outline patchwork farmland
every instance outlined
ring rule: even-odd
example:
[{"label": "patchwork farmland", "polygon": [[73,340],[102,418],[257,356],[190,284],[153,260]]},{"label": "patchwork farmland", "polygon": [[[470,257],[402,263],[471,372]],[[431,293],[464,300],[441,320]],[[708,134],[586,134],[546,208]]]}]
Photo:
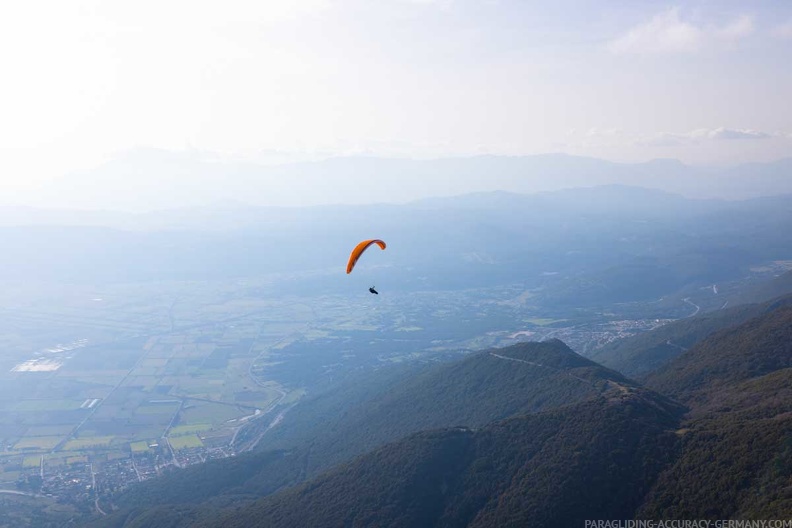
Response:
[{"label": "patchwork farmland", "polygon": [[647,318],[643,307],[626,307],[634,311],[610,315],[550,313],[524,304],[521,285],[473,290],[370,295],[287,295],[277,290],[277,283],[293,279],[279,277],[230,283],[166,283],[109,286],[100,291],[73,286],[56,291],[31,292],[24,303],[0,305],[0,459],[0,490],[9,495],[50,495],[62,502],[92,509],[119,489],[170,470],[254,449],[269,430],[288,419],[287,413],[305,394],[316,394],[346,379],[396,362],[435,361],[471,350],[510,344],[520,340],[559,337],[583,349],[590,343],[603,342],[665,322]]}]

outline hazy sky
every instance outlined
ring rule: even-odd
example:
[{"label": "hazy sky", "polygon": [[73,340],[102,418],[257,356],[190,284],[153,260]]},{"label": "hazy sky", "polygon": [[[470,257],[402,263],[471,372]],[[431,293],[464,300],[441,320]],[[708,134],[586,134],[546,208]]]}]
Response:
[{"label": "hazy sky", "polygon": [[339,155],[355,153],[419,157],[453,155],[564,152],[627,161],[674,157],[689,163],[725,163],[772,160],[792,154],[792,2],[703,0],[671,3],[624,0],[569,1],[489,0],[135,0],[32,0],[3,3],[0,12],[0,181],[7,192],[61,176],[73,169],[92,166],[117,152],[140,146],[211,151],[233,158],[265,159],[270,151]]}]

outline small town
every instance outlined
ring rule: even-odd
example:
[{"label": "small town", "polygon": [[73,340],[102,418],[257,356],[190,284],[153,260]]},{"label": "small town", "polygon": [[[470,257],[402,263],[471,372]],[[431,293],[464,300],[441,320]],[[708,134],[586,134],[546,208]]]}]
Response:
[{"label": "small town", "polygon": [[[99,454],[79,458],[88,459],[65,465],[48,467],[43,456],[40,468],[25,468],[16,483],[16,490],[5,490],[33,496],[46,496],[84,511],[94,510],[101,514],[112,508],[112,498],[115,494],[128,488],[132,485],[164,474],[177,468],[182,468],[212,460],[236,456],[236,451],[228,447],[198,448],[183,448],[172,452],[165,444],[152,444],[151,449],[144,453],[133,453],[126,457],[111,457]],[[14,470],[9,467],[5,470]]]}]

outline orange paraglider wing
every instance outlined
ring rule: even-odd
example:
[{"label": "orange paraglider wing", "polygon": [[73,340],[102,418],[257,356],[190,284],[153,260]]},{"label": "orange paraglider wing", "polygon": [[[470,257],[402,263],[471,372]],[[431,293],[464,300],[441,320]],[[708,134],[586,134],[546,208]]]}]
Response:
[{"label": "orange paraglider wing", "polygon": [[359,243],[352,251],[349,258],[346,270],[347,275],[353,270],[356,263],[360,257],[371,245],[376,244],[383,250],[387,247],[384,241],[377,239],[372,239],[368,240],[365,240]]}]

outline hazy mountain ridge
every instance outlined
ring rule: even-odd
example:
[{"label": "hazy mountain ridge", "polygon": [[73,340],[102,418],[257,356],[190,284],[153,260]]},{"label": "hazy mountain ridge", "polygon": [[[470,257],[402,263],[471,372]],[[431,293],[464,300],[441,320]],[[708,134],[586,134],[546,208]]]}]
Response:
[{"label": "hazy mountain ridge", "polygon": [[[787,258],[782,248],[792,245],[792,211],[784,200],[771,199],[740,203],[688,200],[668,193],[616,186],[580,191],[561,191],[542,195],[482,194],[407,205],[331,206],[304,208],[241,208],[195,209],[129,216],[122,224],[112,227],[27,225],[0,227],[0,244],[5,250],[0,260],[0,277],[13,281],[26,280],[91,281],[214,280],[278,274],[313,273],[312,277],[294,284],[280,281],[278,287],[309,291],[337,292],[350,246],[358,241],[375,235],[388,241],[389,249],[382,262],[389,267],[386,277],[393,287],[406,289],[463,288],[521,282],[529,289],[543,288],[537,299],[569,307],[570,303],[623,302],[652,298],[682,288],[744,277],[754,265]],[[357,275],[366,275],[365,267]]]},{"label": "hazy mountain ridge", "polygon": [[[112,208],[140,210],[178,206],[194,206],[226,201],[254,202],[258,205],[316,205],[320,203],[362,203],[381,202],[400,203],[428,196],[444,196],[451,181],[458,193],[504,190],[515,192],[537,192],[584,186],[616,184],[641,185],[696,197],[736,199],[792,192],[792,185],[785,176],[789,175],[792,159],[787,158],[768,163],[745,164],[723,168],[702,168],[685,165],[675,160],[657,160],[641,163],[616,163],[598,159],[558,154],[526,156],[482,156],[417,160],[400,158],[348,157],[275,165],[209,160],[180,153],[151,149],[132,150],[94,169],[70,175],[69,188],[47,188],[46,199],[55,204],[66,200],[84,208],[96,208],[96,204],[112,204]],[[189,197],[182,192],[188,185],[191,190]],[[299,189],[312,189],[310,196]],[[115,189],[125,189],[122,195]]]},{"label": "hazy mountain ridge", "polygon": [[106,227],[123,230],[222,231],[267,227],[277,224],[286,229],[323,219],[349,225],[362,215],[389,214],[402,210],[418,211],[441,210],[454,212],[477,211],[491,214],[522,209],[524,213],[548,214],[562,218],[569,215],[630,216],[645,218],[676,216],[689,217],[717,215],[725,211],[743,213],[761,207],[784,210],[792,189],[772,196],[734,200],[686,197],[679,193],[634,184],[583,182],[580,186],[535,192],[498,190],[461,193],[449,196],[441,195],[395,203],[379,200],[364,204],[272,205],[256,205],[234,200],[214,200],[211,204],[162,208],[137,212],[116,211],[103,208],[67,209],[0,205],[0,226],[37,226]]}]

